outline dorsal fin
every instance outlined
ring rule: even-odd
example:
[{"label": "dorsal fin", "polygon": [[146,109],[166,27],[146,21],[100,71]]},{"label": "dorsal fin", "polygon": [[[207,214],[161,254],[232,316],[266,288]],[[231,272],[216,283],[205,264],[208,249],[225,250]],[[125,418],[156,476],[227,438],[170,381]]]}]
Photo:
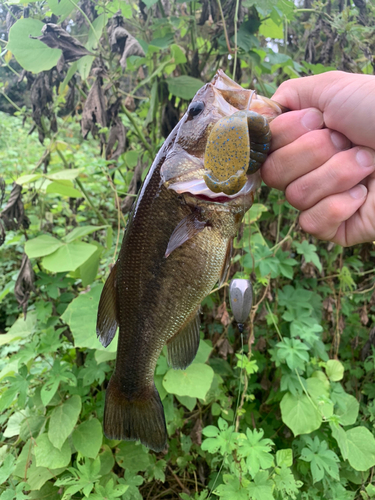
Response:
[{"label": "dorsal fin", "polygon": [[199,308],[187,322],[184,327],[167,342],[168,356],[168,363],[175,369],[186,369],[191,364],[194,359],[198,349],[200,340],[199,330],[200,326]]},{"label": "dorsal fin", "polygon": [[177,248],[203,230],[206,226],[206,222],[199,221],[196,214],[192,213],[187,216],[177,225],[170,238],[168,244],[165,254],[165,257],[167,257]]},{"label": "dorsal fin", "polygon": [[116,284],[117,266],[117,261],[111,271],[107,279],[101,294],[98,311],[96,332],[101,343],[105,348],[109,345],[115,335],[118,325]]}]

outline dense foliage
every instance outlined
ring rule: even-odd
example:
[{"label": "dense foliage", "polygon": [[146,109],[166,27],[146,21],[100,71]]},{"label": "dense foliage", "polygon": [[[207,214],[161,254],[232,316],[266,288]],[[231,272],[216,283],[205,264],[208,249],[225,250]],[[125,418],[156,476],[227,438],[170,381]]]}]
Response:
[{"label": "dense foliage", "polygon": [[0,240],[5,240],[0,250],[0,500],[79,498],[99,499],[218,498],[223,500],[322,499],[346,500],[375,498],[373,471],[375,464],[375,394],[374,377],[375,299],[374,246],[369,244],[347,249],[313,239],[298,228],[298,214],[279,192],[262,187],[237,239],[229,277],[250,275],[254,286],[254,305],[242,339],[227,306],[227,284],[211,293],[202,305],[201,345],[193,365],[184,371],[170,369],[163,354],[159,359],[154,379],[164,404],[169,436],[169,449],[157,455],[138,443],[108,441],[102,433],[104,394],[114,363],[116,341],[105,350],[95,337],[97,303],[111,264],[115,261],[129,211],[140,184],[163,141],[180,118],[197,89],[221,67],[243,85],[270,96],[282,80],[336,69],[375,74],[375,8],[364,0],[307,1],[298,7],[290,0],[192,0],[139,0],[139,4],[120,0],[49,0],[24,3],[9,1],[0,4],[1,109],[0,122],[1,203]]}]

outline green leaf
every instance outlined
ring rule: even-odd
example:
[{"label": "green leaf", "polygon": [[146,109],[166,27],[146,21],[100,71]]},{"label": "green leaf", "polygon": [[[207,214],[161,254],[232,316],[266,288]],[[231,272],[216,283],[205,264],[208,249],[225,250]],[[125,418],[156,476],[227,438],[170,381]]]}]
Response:
[{"label": "green leaf", "polygon": [[9,41],[6,49],[12,52],[19,64],[26,70],[34,73],[38,73],[42,71],[47,71],[55,66],[62,53],[61,49],[52,49],[39,40],[30,38],[30,36],[42,36],[41,30],[46,25],[38,20],[30,17],[30,18],[19,19],[11,28],[9,32]]},{"label": "green leaf", "polygon": [[248,485],[247,490],[252,500],[274,500],[274,497],[272,493],[273,487],[273,482],[268,478],[269,474],[265,471],[260,471],[255,477],[253,482]]},{"label": "green leaf", "polygon": [[50,254],[43,258],[42,263],[43,267],[49,271],[54,273],[74,271],[90,258],[93,253],[97,251],[97,247],[88,243],[73,241],[73,242],[61,245],[54,253]]},{"label": "green leaf", "polygon": [[50,479],[55,477],[64,471],[65,467],[60,468],[56,469],[52,469],[44,467],[37,467],[34,459],[27,470],[27,483],[31,490],[40,490],[46,482]]},{"label": "green leaf", "polygon": [[192,77],[184,75],[181,76],[167,79],[166,82],[167,82],[169,91],[171,94],[186,100],[190,100],[194,97],[197,92],[204,84],[202,81]]},{"label": "green leaf", "polygon": [[99,452],[102,443],[103,437],[102,426],[100,422],[95,417],[80,424],[74,431],[72,436],[74,445],[78,452],[80,452],[83,456],[95,459]]},{"label": "green leaf", "polygon": [[320,442],[319,438],[316,436],[313,441],[311,438],[307,438],[307,447],[302,449],[301,454],[301,459],[310,463],[311,472],[312,474],[314,483],[322,480],[326,473],[327,474],[338,481],[340,480],[338,466],[339,459],[333,451],[328,449],[328,443],[324,440]]},{"label": "green leaf", "polygon": [[199,363],[194,363],[185,370],[176,370],[172,369],[167,372],[163,380],[163,385],[167,392],[181,396],[188,396],[194,398],[194,397],[204,399],[211,386],[214,375],[214,373],[211,367],[205,364]]},{"label": "green leaf", "polygon": [[339,425],[338,424],[331,421],[330,424],[332,435],[337,442],[339,446],[342,455],[345,461],[348,457],[348,442],[346,433],[344,429]]},{"label": "green leaf", "polygon": [[89,31],[88,35],[88,39],[85,47],[90,51],[97,48],[103,29],[107,22],[107,18],[106,14],[101,14],[92,21]]},{"label": "green leaf", "polygon": [[190,411],[192,411],[195,407],[197,403],[197,399],[186,396],[182,396],[176,395],[177,400],[183,405]]},{"label": "green leaf", "polygon": [[263,438],[264,432],[261,428],[258,432],[255,428],[253,431],[247,428],[246,435],[246,440],[244,435],[240,436],[238,440],[239,449],[238,450],[238,456],[241,458],[245,458],[246,464],[250,473],[253,478],[256,476],[260,469],[268,469],[274,465],[274,460],[272,454],[271,454],[273,443],[270,439]]},{"label": "green leaf", "polygon": [[308,434],[319,428],[322,422],[322,419],[321,415],[305,394],[299,395],[298,394],[294,395],[290,393],[286,393],[283,398],[280,404],[281,413],[283,422],[290,428],[295,436],[302,434]]},{"label": "green leaf", "polygon": [[53,446],[61,450],[61,448],[64,443],[73,430],[77,422],[81,409],[81,399],[79,395],[74,395],[62,404],[54,408],[52,412],[49,424],[48,437]]},{"label": "green leaf", "polygon": [[206,363],[207,360],[209,356],[212,351],[212,345],[210,341],[206,341],[201,339],[200,341],[198,350],[193,362],[194,363]]},{"label": "green leaf", "polygon": [[131,442],[121,442],[117,447],[117,452],[115,456],[116,461],[120,467],[134,474],[140,471],[144,471],[148,468],[151,463],[150,458],[148,451],[144,446],[137,443]]},{"label": "green leaf", "polygon": [[293,464],[293,450],[290,448],[286,449],[283,449],[277,450],[276,455],[276,462],[279,467],[285,466],[290,468]]},{"label": "green leaf", "polygon": [[36,461],[36,465],[39,467],[44,467],[52,469],[56,469],[58,468],[65,467],[70,463],[71,452],[69,443],[66,440],[60,451],[54,447],[50,441],[47,434],[45,433],[39,436],[36,440],[36,445],[34,449]]},{"label": "green leaf", "polygon": [[304,344],[298,339],[290,339],[286,337],[276,345],[277,349],[277,359],[281,361],[285,361],[290,369],[293,370],[298,369],[303,370],[305,366],[305,363],[309,361],[309,347]]},{"label": "green leaf", "polygon": [[15,458],[12,454],[8,454],[5,459],[1,467],[0,468],[0,484],[4,485],[5,482],[8,478],[13,472],[15,468]]},{"label": "green leaf", "polygon": [[112,352],[116,351],[117,345],[117,338],[114,338],[110,345],[105,349],[97,338],[95,333],[96,329],[96,322],[98,306],[101,292],[103,287],[100,285],[92,288],[88,293],[82,294],[72,301],[64,313],[61,317],[64,322],[68,324],[73,335],[75,347],[88,347],[92,349],[97,349],[108,352]]},{"label": "green leaf", "polygon": [[311,377],[306,380],[306,385],[308,392],[316,406],[321,413],[325,418],[330,418],[333,414],[333,403],[329,398],[329,394],[326,385],[323,381],[316,377]]},{"label": "green leaf", "polygon": [[282,498],[288,499],[295,499],[299,488],[303,485],[302,481],[296,481],[290,469],[284,464],[282,464],[281,467],[276,469],[276,473],[273,477],[275,484],[276,490],[282,493]]},{"label": "green leaf", "polygon": [[79,238],[81,238],[101,229],[102,229],[108,226],[100,226],[87,225],[83,226],[80,226],[75,228],[63,238],[67,243],[69,243]]},{"label": "green leaf", "polygon": [[39,173],[35,173],[37,174],[28,174],[18,177],[15,182],[16,182],[16,184],[22,185],[27,184],[33,182],[41,177],[41,174]]},{"label": "green leaf", "polygon": [[60,17],[59,19],[59,23],[60,23],[65,20],[68,15],[73,11],[75,7],[74,3],[69,0],[47,0],[48,5],[51,11],[56,15]]},{"label": "green leaf", "polygon": [[264,205],[259,203],[254,203],[246,214],[245,217],[245,223],[247,224],[251,224],[255,222],[261,218],[263,212],[267,212],[268,208]]},{"label": "green leaf", "polygon": [[55,194],[60,194],[60,195],[72,198],[78,198],[82,197],[82,192],[73,187],[72,181],[68,180],[61,180],[59,181],[55,181],[48,184],[46,188],[46,193]]},{"label": "green leaf", "polygon": [[78,169],[63,169],[56,172],[50,173],[48,173],[45,177],[50,180],[61,180],[59,181],[66,180],[72,180],[78,177],[80,170]]},{"label": "green leaf", "polygon": [[81,278],[83,287],[87,287],[89,285],[94,282],[98,272],[100,262],[100,258],[104,249],[99,243],[93,242],[97,248],[96,250],[87,261],[86,261],[78,268],[78,272]]},{"label": "green leaf", "polygon": [[45,256],[50,254],[54,252],[64,244],[48,234],[42,235],[27,241],[25,245],[25,251],[29,258],[36,258]]},{"label": "green leaf", "polygon": [[277,24],[270,18],[267,19],[263,20],[260,26],[259,33],[265,37],[275,39],[283,39],[283,23]]},{"label": "green leaf", "polygon": [[362,427],[355,427],[346,432],[348,451],[348,460],[350,464],[355,470],[362,471],[366,471],[375,465],[375,440],[373,435],[367,428],[360,426]]},{"label": "green leaf", "polygon": [[25,321],[23,316],[17,319],[16,321],[6,334],[0,335],[0,346],[10,343],[10,342],[24,338],[32,334],[35,330],[37,316],[35,311],[29,311]]},{"label": "green leaf", "polygon": [[322,271],[322,266],[317,253],[316,252],[317,248],[315,245],[311,244],[306,240],[305,239],[302,243],[296,242],[293,243],[296,248],[298,254],[303,255],[307,263],[311,262],[320,270],[318,271]]},{"label": "green leaf", "polygon": [[336,382],[342,380],[344,373],[344,367],[340,361],[336,360],[328,360],[326,363],[326,371],[328,378],[332,381]]},{"label": "green leaf", "polygon": [[214,494],[219,496],[221,500],[249,500],[249,495],[247,491],[241,484],[238,478],[234,476],[227,474],[223,475],[224,484],[219,485],[213,492]]},{"label": "green leaf", "polygon": [[345,397],[341,396],[341,403],[344,402],[345,406],[343,409],[342,405],[338,407],[335,413],[339,418],[340,424],[345,426],[346,425],[351,425],[355,424],[358,416],[359,410],[359,403],[355,397],[346,393],[345,392]]}]

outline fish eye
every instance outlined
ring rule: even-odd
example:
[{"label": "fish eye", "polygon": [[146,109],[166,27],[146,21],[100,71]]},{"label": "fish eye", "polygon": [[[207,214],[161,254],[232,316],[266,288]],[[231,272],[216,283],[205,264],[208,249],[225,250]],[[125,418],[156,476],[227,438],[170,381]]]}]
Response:
[{"label": "fish eye", "polygon": [[195,101],[197,102],[193,102],[189,107],[188,112],[189,117],[192,118],[200,114],[203,110],[205,105],[204,104],[202,101]]}]

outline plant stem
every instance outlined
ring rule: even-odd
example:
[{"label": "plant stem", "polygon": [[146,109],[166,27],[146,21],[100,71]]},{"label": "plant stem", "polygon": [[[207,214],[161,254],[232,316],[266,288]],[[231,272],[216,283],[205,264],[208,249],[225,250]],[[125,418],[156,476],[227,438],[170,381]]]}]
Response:
[{"label": "plant stem", "polygon": [[[91,208],[93,209],[97,216],[99,220],[103,225],[110,226],[109,222],[104,218],[100,212],[94,205],[89,194],[87,192],[80,180],[77,177],[75,180],[82,192]],[[65,157],[62,152],[58,149],[56,147],[56,150],[63,163],[66,168],[69,168],[69,165]]]},{"label": "plant stem", "polygon": [[100,40],[90,20],[86,14],[73,0],[69,0],[77,9],[82,14],[92,30],[94,35],[96,39],[98,44],[98,48],[101,48],[100,41]]},{"label": "plant stem", "polygon": [[221,1],[219,0],[217,0],[220,12],[221,17],[223,24],[223,28],[227,45],[229,54],[231,54],[233,53],[231,47],[230,48],[230,43],[227,31],[226,26],[225,20],[222,8]]},{"label": "plant stem", "polygon": [[237,53],[238,49],[237,44],[237,30],[238,16],[239,4],[239,0],[236,0],[235,14],[234,19],[234,45],[235,43],[234,52],[233,75],[231,79],[235,80],[237,61]]},{"label": "plant stem", "polygon": [[142,142],[149,154],[150,154],[151,158],[153,158],[153,151],[151,147],[148,143],[144,135],[140,129],[139,128],[130,112],[129,112],[123,104],[121,104],[121,108],[123,113],[125,114],[132,124],[139,138]]},{"label": "plant stem", "polygon": [[1,96],[2,94],[8,102],[17,109],[17,111],[21,112],[22,114],[22,109],[18,107],[19,106],[15,104],[5,93],[6,92],[1,92]]},{"label": "plant stem", "polygon": [[98,217],[98,218],[102,224],[109,226],[110,225],[108,221],[104,218],[98,209],[94,206],[90,197],[80,180],[77,177],[75,180],[80,188],[85,197],[87,201]]}]

